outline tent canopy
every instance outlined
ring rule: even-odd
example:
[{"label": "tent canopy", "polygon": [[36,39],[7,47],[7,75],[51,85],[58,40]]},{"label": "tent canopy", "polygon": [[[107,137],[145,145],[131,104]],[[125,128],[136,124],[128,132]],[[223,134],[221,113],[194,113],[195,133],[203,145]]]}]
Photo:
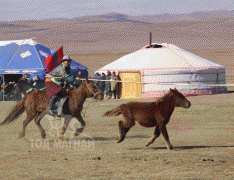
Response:
[{"label": "tent canopy", "polygon": [[79,71],[81,71],[83,76],[87,78],[89,77],[87,76],[89,76],[87,67],[75,61],[71,61],[71,65],[70,66],[72,70],[73,73],[77,76]]},{"label": "tent canopy", "polygon": [[22,74],[27,73],[31,75],[39,75],[40,78],[44,79],[45,69],[45,64],[44,59],[53,52],[52,50],[42,45],[31,39],[26,39],[24,40],[2,41],[0,43],[0,74]]},{"label": "tent canopy", "polygon": [[[54,51],[42,45],[31,39],[26,39],[22,40],[0,41],[0,74],[22,74],[26,73],[30,74],[31,78],[32,78],[36,75],[38,75],[41,79],[45,80],[45,73],[47,73],[45,61],[44,62],[45,58],[54,53]],[[84,76],[88,78],[88,72],[86,67],[78,62],[72,61],[71,66],[71,68],[76,75],[77,75],[79,70],[81,70]]]}]

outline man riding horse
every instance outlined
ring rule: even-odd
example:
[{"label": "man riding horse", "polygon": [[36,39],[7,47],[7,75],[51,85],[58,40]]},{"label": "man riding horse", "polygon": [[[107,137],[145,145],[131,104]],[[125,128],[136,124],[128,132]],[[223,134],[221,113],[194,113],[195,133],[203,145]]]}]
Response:
[{"label": "man riding horse", "polygon": [[[78,88],[80,79],[79,77],[75,78],[74,74],[73,74],[70,66],[71,64],[72,59],[67,55],[65,55],[61,61],[60,60],[61,64],[52,70],[48,75],[48,76],[52,82],[58,86],[60,91],[52,98],[51,103],[49,108],[52,114],[55,115],[60,115],[62,110],[62,106],[64,103],[66,99],[67,94],[69,89],[76,88]],[[60,100],[61,104],[60,105],[56,105],[57,101],[58,103]],[[47,91],[49,90],[51,89],[47,89]]]}]

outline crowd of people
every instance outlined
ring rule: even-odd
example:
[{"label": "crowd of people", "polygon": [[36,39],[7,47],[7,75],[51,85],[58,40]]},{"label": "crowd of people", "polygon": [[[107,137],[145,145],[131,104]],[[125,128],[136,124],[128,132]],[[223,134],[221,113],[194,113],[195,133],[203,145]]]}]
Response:
[{"label": "crowd of people", "polygon": [[[103,73],[101,74],[97,72],[93,77],[93,79],[97,79],[97,81],[95,81],[95,83],[103,93],[105,95],[104,98],[107,99],[119,99],[119,81],[118,83],[119,78],[113,70],[112,74],[108,69],[107,74]],[[102,80],[106,80],[107,81],[102,81]]]},{"label": "crowd of people", "polygon": [[[95,81],[95,83],[103,93],[105,99],[119,99],[119,82],[116,82],[120,79],[119,78],[113,70],[112,74],[108,69],[107,74],[104,73],[100,74],[97,72],[93,77],[93,79],[97,79],[97,81]],[[27,74],[27,73],[22,75],[22,76],[18,81],[18,83],[24,83],[24,85],[26,89],[26,94],[32,92],[36,90],[44,88],[45,84],[43,81],[41,81],[38,75],[34,76],[32,80],[29,74]],[[2,101],[3,99],[3,95],[5,95],[4,100],[11,100],[14,95],[14,92],[16,85],[15,81],[11,82],[10,82],[3,84],[1,81],[0,96],[0,101]],[[79,71],[78,76],[79,78],[83,78],[81,71]],[[80,81],[77,81],[78,85],[77,83],[76,89],[79,85]],[[25,94],[22,94],[22,98],[25,95]]]},{"label": "crowd of people", "polygon": [[[29,93],[35,90],[36,90],[40,89],[44,87],[44,82],[40,80],[39,76],[37,75],[33,77],[33,80],[31,79],[29,74],[25,73],[27,74],[23,74],[21,78],[18,81],[18,83],[24,83],[25,89],[27,94],[28,93]],[[16,87],[17,83],[16,85],[15,81],[4,83],[1,80],[0,97],[0,101],[2,101],[4,97],[4,100],[10,100],[12,99],[14,95],[14,91]],[[23,93],[22,98],[24,95]]]}]

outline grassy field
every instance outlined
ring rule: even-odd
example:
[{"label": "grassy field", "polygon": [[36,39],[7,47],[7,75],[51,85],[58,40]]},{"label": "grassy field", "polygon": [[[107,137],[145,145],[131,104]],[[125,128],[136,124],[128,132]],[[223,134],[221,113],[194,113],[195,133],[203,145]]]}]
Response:
[{"label": "grassy field", "polygon": [[[66,139],[60,145],[56,135],[51,130],[51,122],[55,122],[48,115],[41,121],[47,132],[47,139],[42,141],[39,131],[34,122],[30,123],[27,129],[26,136],[21,139],[16,139],[22,127],[22,122],[25,117],[25,113],[20,116],[17,120],[11,124],[0,127],[1,137],[0,142],[2,146],[0,148],[1,152],[0,179],[112,179],[230,179],[234,179],[234,127],[234,110],[234,93],[205,96],[188,97],[192,105],[190,109],[177,108],[173,114],[171,119],[167,127],[171,143],[174,147],[173,151],[167,150],[165,141],[161,135],[150,147],[145,147],[146,141],[150,138],[153,133],[154,129],[142,127],[138,124],[133,127],[127,135],[126,139],[122,143],[117,144],[115,139],[118,135],[118,122],[123,116],[105,118],[101,117],[103,113],[123,103],[129,102],[129,100],[106,100],[94,102],[90,98],[86,101],[83,116],[87,124],[83,134],[74,139],[71,135],[73,128],[80,124],[76,124],[66,133]],[[13,102],[1,102],[1,120],[6,115],[15,103]]]}]

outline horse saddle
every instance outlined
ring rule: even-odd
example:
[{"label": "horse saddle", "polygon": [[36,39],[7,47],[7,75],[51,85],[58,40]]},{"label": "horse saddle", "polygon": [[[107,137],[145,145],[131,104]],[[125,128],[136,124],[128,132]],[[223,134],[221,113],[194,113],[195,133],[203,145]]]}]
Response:
[{"label": "horse saddle", "polygon": [[54,96],[51,100],[49,108],[50,111],[53,116],[61,116],[63,113],[63,109],[66,101],[68,97],[68,96],[63,97],[59,96]]}]

